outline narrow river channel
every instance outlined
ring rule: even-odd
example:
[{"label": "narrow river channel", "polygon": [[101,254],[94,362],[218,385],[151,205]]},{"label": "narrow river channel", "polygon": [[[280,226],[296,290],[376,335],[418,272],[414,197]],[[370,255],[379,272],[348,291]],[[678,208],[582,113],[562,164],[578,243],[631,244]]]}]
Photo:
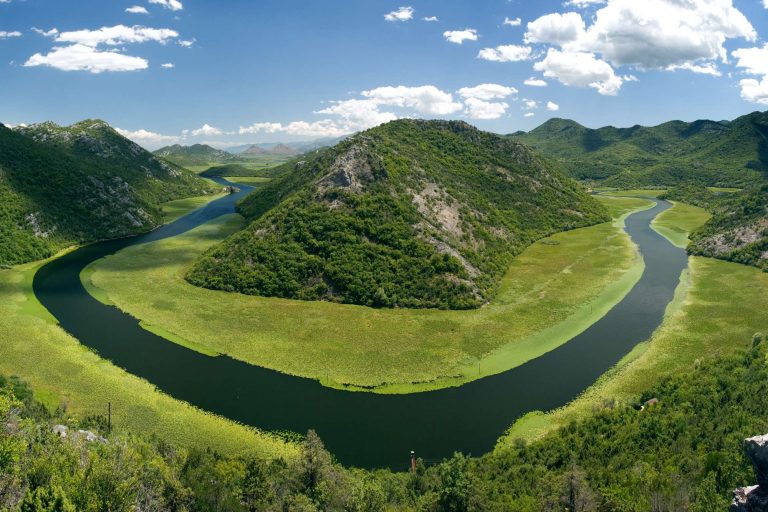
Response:
[{"label": "narrow river channel", "polygon": [[291,376],[241,362],[226,356],[212,357],[202,355],[142,329],[136,319],[91,297],[81,284],[79,274],[86,265],[126,247],[178,235],[219,216],[233,212],[235,203],[251,189],[243,186],[241,192],[223,198],[149,234],[85,246],[43,266],[34,277],[34,291],[41,303],[57,318],[61,326],[83,343],[120,367],[151,382],[166,393],[208,411],[266,430],[317,431],[330,451],[346,466],[407,468],[410,450],[427,459],[444,458],[456,451],[480,455],[492,449],[498,437],[520,416],[532,410],[551,410],[571,401],[659,326],[687,261],[686,253],[652,230],[649,222],[671,204],[660,200],[652,209],[633,214],[626,220],[626,229],[642,253],[646,266],[642,277],[625,298],[596,323],[564,345],[514,369],[454,388],[406,395],[382,395],[329,389],[313,380]]}]

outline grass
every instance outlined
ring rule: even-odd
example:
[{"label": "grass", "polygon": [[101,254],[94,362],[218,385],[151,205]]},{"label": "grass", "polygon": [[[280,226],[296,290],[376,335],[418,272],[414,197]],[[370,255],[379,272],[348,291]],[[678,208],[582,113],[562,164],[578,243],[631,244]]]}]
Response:
[{"label": "grass", "polygon": [[59,408],[76,417],[106,413],[107,403],[111,401],[113,424],[120,430],[149,434],[186,446],[211,447],[224,453],[239,454],[245,451],[266,457],[293,456],[296,448],[273,436],[202,411],[158,391],[148,382],[132,375],[101,358],[61,329],[33,295],[31,285],[35,271],[46,262],[40,261],[0,271],[0,318],[0,374],[17,375],[30,384],[38,398],[52,410]]},{"label": "grass", "polygon": [[688,235],[696,228],[704,224],[711,216],[707,211],[701,208],[683,203],[673,202],[674,206],[659,215],[653,220],[651,225],[653,229],[670,240],[675,245],[682,248],[687,247],[689,241]]},{"label": "grass", "polygon": [[[748,266],[701,257],[690,257],[688,271],[684,272],[672,303],[668,307],[664,321],[648,342],[641,343],[614,368],[605,374],[579,398],[568,405],[550,413],[534,412],[527,415],[514,424],[506,435],[500,439],[497,449],[502,449],[517,438],[535,439],[574,420],[584,418],[612,401],[625,402],[633,400],[645,390],[667,375],[688,371],[701,359],[724,355],[749,346],[754,333],[768,331],[768,274]],[[692,230],[707,219],[699,213],[695,223],[689,206],[678,203],[668,212],[664,223],[674,226],[675,218]],[[681,242],[680,232],[673,232],[673,238]]]},{"label": "grass", "polygon": [[620,228],[622,214],[651,206],[649,202],[634,198],[603,198],[618,221],[561,233],[533,245],[514,260],[495,299],[482,309],[466,311],[379,309],[348,305],[256,297],[197,288],[185,282],[182,275],[199,254],[239,228],[242,220],[234,215],[221,218],[178,237],[130,248],[96,263],[85,277],[107,294],[109,299],[130,314],[196,346],[290,374],[319,379],[324,385],[353,390],[365,389],[385,393],[404,393],[457,385],[517,366],[567,341],[596,320],[622,298],[640,277],[643,265],[631,241]]},{"label": "grass", "polygon": [[[19,376],[35,390],[36,397],[52,411],[59,408],[76,417],[105,413],[107,403],[111,401],[113,423],[117,428],[139,433],[151,434],[182,445],[203,448],[211,447],[223,453],[240,454],[244,451],[265,457],[294,456],[296,448],[276,437],[205,412],[156,390],[153,385],[113,365],[82,345],[57,325],[55,318],[38,302],[33,292],[32,284],[35,272],[49,259],[0,270],[0,342],[0,374]],[[203,196],[163,204],[167,223],[213,199],[217,196]],[[88,291],[99,294],[99,298],[107,300],[106,294],[91,286]]]},{"label": "grass", "polygon": [[226,194],[220,194],[213,196],[200,196],[176,200],[164,203],[161,206],[163,214],[163,222],[168,223],[172,222],[185,215],[191,211],[199,207],[204,205],[213,200],[221,197]]},{"label": "grass", "polygon": [[229,176],[224,179],[236,183],[242,183],[250,185],[253,184],[260,184],[269,182],[272,178],[260,177],[238,176]]},{"label": "grass", "polygon": [[624,197],[622,196],[641,197],[657,197],[667,191],[664,189],[626,189],[622,190],[606,188],[597,188],[596,191],[605,196],[617,196]]}]

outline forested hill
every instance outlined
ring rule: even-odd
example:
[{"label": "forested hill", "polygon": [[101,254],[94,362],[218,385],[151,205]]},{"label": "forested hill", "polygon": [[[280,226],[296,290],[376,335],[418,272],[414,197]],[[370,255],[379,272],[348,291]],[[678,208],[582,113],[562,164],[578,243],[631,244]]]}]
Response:
[{"label": "forested hill", "polygon": [[286,165],[286,174],[246,198],[240,205],[241,212],[253,223],[205,255],[188,273],[188,280],[197,285],[243,293],[313,300],[326,300],[375,306],[466,308],[479,306],[491,297],[512,258],[535,240],[552,233],[609,220],[605,209],[577,184],[551,168],[549,164],[524,145],[475,128],[463,122],[400,120],[357,134],[334,147],[314,153]]},{"label": "forested hill", "polygon": [[210,146],[203,144],[196,144],[189,146],[175,145],[164,147],[153,152],[153,154],[175,164],[182,166],[203,166],[212,163],[235,162],[240,161],[239,157],[225,151],[216,149]]},{"label": "forested hill", "polygon": [[528,133],[518,132],[508,137],[528,144],[559,163],[564,170],[576,179],[600,181],[603,185],[624,188],[643,186],[672,186],[683,181],[696,181],[709,186],[742,187],[757,184],[768,176],[768,113],[755,112],[732,121],[713,121],[703,120],[692,122],[672,121],[653,127],[634,126],[630,128],[605,127],[598,129],[589,129],[573,121],[564,119],[552,119]]},{"label": "forested hill", "polygon": [[211,192],[211,186],[188,171],[157,159],[153,155],[119,134],[101,120],[87,120],[68,127],[47,123],[12,130],[0,124],[0,265],[16,264],[46,257],[71,244],[128,235],[149,230],[161,222],[160,202]]}]

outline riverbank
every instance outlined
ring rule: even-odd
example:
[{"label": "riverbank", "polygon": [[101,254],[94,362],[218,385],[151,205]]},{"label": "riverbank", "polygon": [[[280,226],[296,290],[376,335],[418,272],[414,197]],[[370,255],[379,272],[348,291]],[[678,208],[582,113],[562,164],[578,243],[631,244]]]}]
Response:
[{"label": "riverbank", "polygon": [[[683,274],[673,302],[668,306],[664,321],[648,342],[641,343],[614,368],[608,371],[580,397],[564,407],[549,413],[532,412],[516,422],[499,441],[497,450],[502,450],[518,439],[536,439],[575,420],[587,417],[596,410],[633,399],[665,376],[691,370],[699,361],[729,354],[748,347],[754,333],[768,330],[765,313],[768,309],[768,274],[751,267],[703,257],[690,257],[688,270]],[[668,234],[673,242],[681,243],[688,233],[706,220],[707,214],[702,210],[677,202],[674,207],[659,216],[654,223],[666,227],[659,232]]]},{"label": "riverbank", "polygon": [[628,198],[602,198],[611,208],[617,222],[557,234],[532,246],[515,259],[495,299],[482,309],[470,311],[408,310],[373,309],[356,306],[255,297],[191,287],[182,278],[187,267],[202,252],[237,229],[235,216],[217,219],[180,236],[144,245],[131,247],[88,266],[82,277],[101,291],[95,294],[100,300],[111,302],[152,328],[174,335],[172,340],[202,352],[226,354],[249,363],[293,375],[314,378],[329,387],[385,393],[406,393],[453,386],[508,370],[561,345],[593,323],[625,296],[642,274],[642,260],[622,228],[621,219],[629,213],[651,206],[650,201]]},{"label": "riverbank", "polygon": [[[294,445],[274,436],[203,411],[158,391],[154,385],[125,371],[100,357],[58,326],[56,321],[36,299],[32,290],[32,280],[36,270],[50,260],[46,260],[0,270],[0,348],[0,374],[19,376],[34,388],[36,397],[52,411],[61,408],[73,417],[80,418],[91,415],[106,415],[108,403],[112,404],[112,422],[117,430],[152,435],[187,447],[210,448],[229,454],[251,453],[264,458],[291,457],[297,452]],[[214,198],[209,196],[187,201],[187,211]]]}]

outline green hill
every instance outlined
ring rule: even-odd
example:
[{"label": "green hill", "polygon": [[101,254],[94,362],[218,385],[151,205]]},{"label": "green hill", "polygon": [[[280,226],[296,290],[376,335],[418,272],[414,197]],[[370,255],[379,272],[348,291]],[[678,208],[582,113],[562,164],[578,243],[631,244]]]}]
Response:
[{"label": "green hill", "polygon": [[226,151],[216,149],[210,146],[203,144],[196,144],[189,146],[176,145],[164,147],[153,152],[153,154],[175,164],[183,167],[196,166],[204,166],[213,163],[235,162],[242,161],[239,157]]},{"label": "green hill", "polygon": [[246,198],[238,207],[251,224],[200,259],[187,274],[190,282],[199,286],[258,295],[332,301],[377,306],[464,308],[478,307],[491,297],[513,257],[534,241],[552,233],[609,220],[605,209],[572,181],[556,171],[522,144],[479,130],[463,122],[400,120],[363,132],[329,149],[321,150],[286,165],[285,174]]},{"label": "green hill", "polygon": [[47,123],[11,130],[0,124],[0,265],[14,264],[47,257],[59,250],[72,244],[128,235],[150,230],[161,222],[160,202],[211,192],[210,185],[183,169],[158,159],[134,143],[123,137],[102,121],[87,120],[68,127]]},{"label": "green hill", "polygon": [[518,132],[508,137],[530,145],[558,162],[564,171],[577,179],[599,182],[604,185],[625,188],[644,186],[671,186],[684,181],[696,181],[709,186],[725,186],[742,187],[759,183],[768,173],[768,113],[755,112],[730,122],[701,120],[690,123],[675,120],[655,127],[634,126],[630,128],[605,127],[598,129],[589,129],[573,121],[562,119],[552,119],[528,133]]}]

